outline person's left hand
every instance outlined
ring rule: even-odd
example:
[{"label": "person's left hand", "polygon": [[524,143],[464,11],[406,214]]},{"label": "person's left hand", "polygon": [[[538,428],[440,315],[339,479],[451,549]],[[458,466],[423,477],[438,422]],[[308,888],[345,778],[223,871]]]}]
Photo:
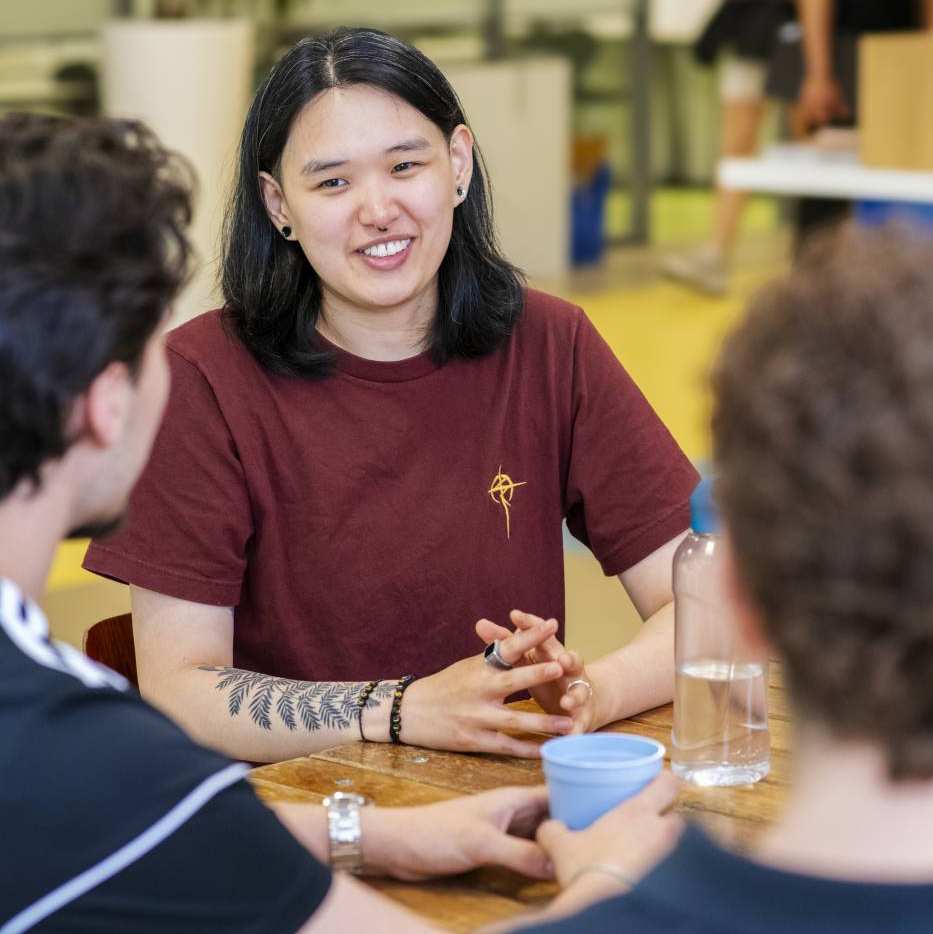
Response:
[{"label": "person's left hand", "polygon": [[413,807],[363,809],[361,813],[364,867],[407,881],[417,881],[436,876],[460,874],[481,866],[500,865],[536,879],[553,878],[553,868],[548,857],[533,838],[539,825],[548,815],[548,798],[545,786],[528,787],[507,787],[429,805]]},{"label": "person's left hand", "polygon": [[[626,884],[635,885],[675,844],[683,828],[682,818],[670,812],[677,798],[681,782],[671,773],[663,771],[645,789],[604,814],[584,830],[571,831],[562,823],[553,819],[542,823],[536,838],[551,857],[556,877],[564,891],[551,906],[559,912],[576,911],[592,901],[609,897],[625,890]],[[599,866],[609,866],[617,871],[620,878],[597,871]]]},{"label": "person's left hand", "polygon": [[[550,713],[569,715],[573,721],[572,733],[588,732],[600,726],[596,688],[588,674],[579,653],[567,650],[555,636],[551,636],[525,655],[525,659],[518,664],[532,664],[554,661],[561,663],[564,673],[558,680],[529,689],[532,696],[544,710]],[[487,619],[480,619],[475,627],[478,636],[486,643],[509,637],[512,631]],[[518,610],[511,610],[510,619],[517,630],[527,630],[544,623],[543,618]]]}]

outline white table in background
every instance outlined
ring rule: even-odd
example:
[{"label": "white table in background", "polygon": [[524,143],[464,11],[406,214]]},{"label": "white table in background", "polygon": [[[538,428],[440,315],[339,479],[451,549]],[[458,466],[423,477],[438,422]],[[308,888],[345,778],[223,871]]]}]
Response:
[{"label": "white table in background", "polygon": [[933,172],[926,172],[873,168],[861,165],[856,154],[848,152],[825,152],[800,143],[769,147],[762,156],[755,158],[727,158],[720,161],[718,167],[718,182],[723,188],[785,196],[821,197],[845,199],[933,203]]}]

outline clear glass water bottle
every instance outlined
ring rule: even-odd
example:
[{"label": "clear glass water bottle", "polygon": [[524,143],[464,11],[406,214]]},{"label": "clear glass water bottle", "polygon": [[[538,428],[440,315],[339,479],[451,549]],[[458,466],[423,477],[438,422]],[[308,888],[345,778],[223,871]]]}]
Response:
[{"label": "clear glass water bottle", "polygon": [[704,478],[691,499],[691,530],[676,551],[673,566],[673,586],[675,602],[675,690],[671,753],[672,770],[686,780],[704,786],[750,784],[763,778],[769,772],[770,748],[767,713],[768,659],[746,644],[736,627],[723,584],[723,544],[718,534],[719,522],[712,500],[711,482]]}]

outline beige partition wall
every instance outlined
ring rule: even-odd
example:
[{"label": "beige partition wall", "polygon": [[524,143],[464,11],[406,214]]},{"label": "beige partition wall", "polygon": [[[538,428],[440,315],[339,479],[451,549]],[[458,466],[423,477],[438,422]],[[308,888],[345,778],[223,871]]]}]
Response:
[{"label": "beige partition wall", "polygon": [[181,20],[177,21],[125,20],[109,22],[103,30],[103,108],[108,115],[140,118],[153,128],[166,144],[182,152],[192,163],[198,175],[199,191],[191,234],[200,258],[199,269],[175,306],[176,324],[217,305],[216,279],[219,236],[223,208],[235,160],[237,142],[251,95],[254,61],[254,26],[246,20]]},{"label": "beige partition wall", "polygon": [[[241,20],[195,20],[173,21],[125,20],[108,23],[103,30],[103,103],[106,114],[143,119],[167,145],[183,153],[192,162],[200,182],[191,234],[200,258],[199,268],[173,309],[176,324],[217,304],[216,265],[222,211],[234,163],[237,142],[252,90],[253,64],[253,24]],[[83,630],[100,618],[129,610],[128,588],[93,576],[78,569],[85,543],[68,543],[59,550],[44,604],[55,636],[79,645]]]},{"label": "beige partition wall", "polygon": [[570,138],[571,74],[567,60],[546,58],[485,63],[441,65],[461,99],[487,163],[493,191],[496,225],[506,256],[535,279],[557,279],[567,271],[569,254]]}]

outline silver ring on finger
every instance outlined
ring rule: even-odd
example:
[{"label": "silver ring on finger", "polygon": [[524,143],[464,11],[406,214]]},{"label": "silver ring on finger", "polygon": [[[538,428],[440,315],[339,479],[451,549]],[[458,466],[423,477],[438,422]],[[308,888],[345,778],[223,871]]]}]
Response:
[{"label": "silver ring on finger", "polygon": [[582,679],[576,679],[570,682],[567,687],[568,692],[576,686],[580,685],[585,687],[588,692],[588,700],[593,696],[594,690],[592,684],[586,680],[581,678]]},{"label": "silver ring on finger", "polygon": [[505,660],[502,656],[500,650],[500,640],[496,640],[489,644],[484,651],[484,659],[486,663],[500,670],[509,670],[513,668],[513,665]]}]

